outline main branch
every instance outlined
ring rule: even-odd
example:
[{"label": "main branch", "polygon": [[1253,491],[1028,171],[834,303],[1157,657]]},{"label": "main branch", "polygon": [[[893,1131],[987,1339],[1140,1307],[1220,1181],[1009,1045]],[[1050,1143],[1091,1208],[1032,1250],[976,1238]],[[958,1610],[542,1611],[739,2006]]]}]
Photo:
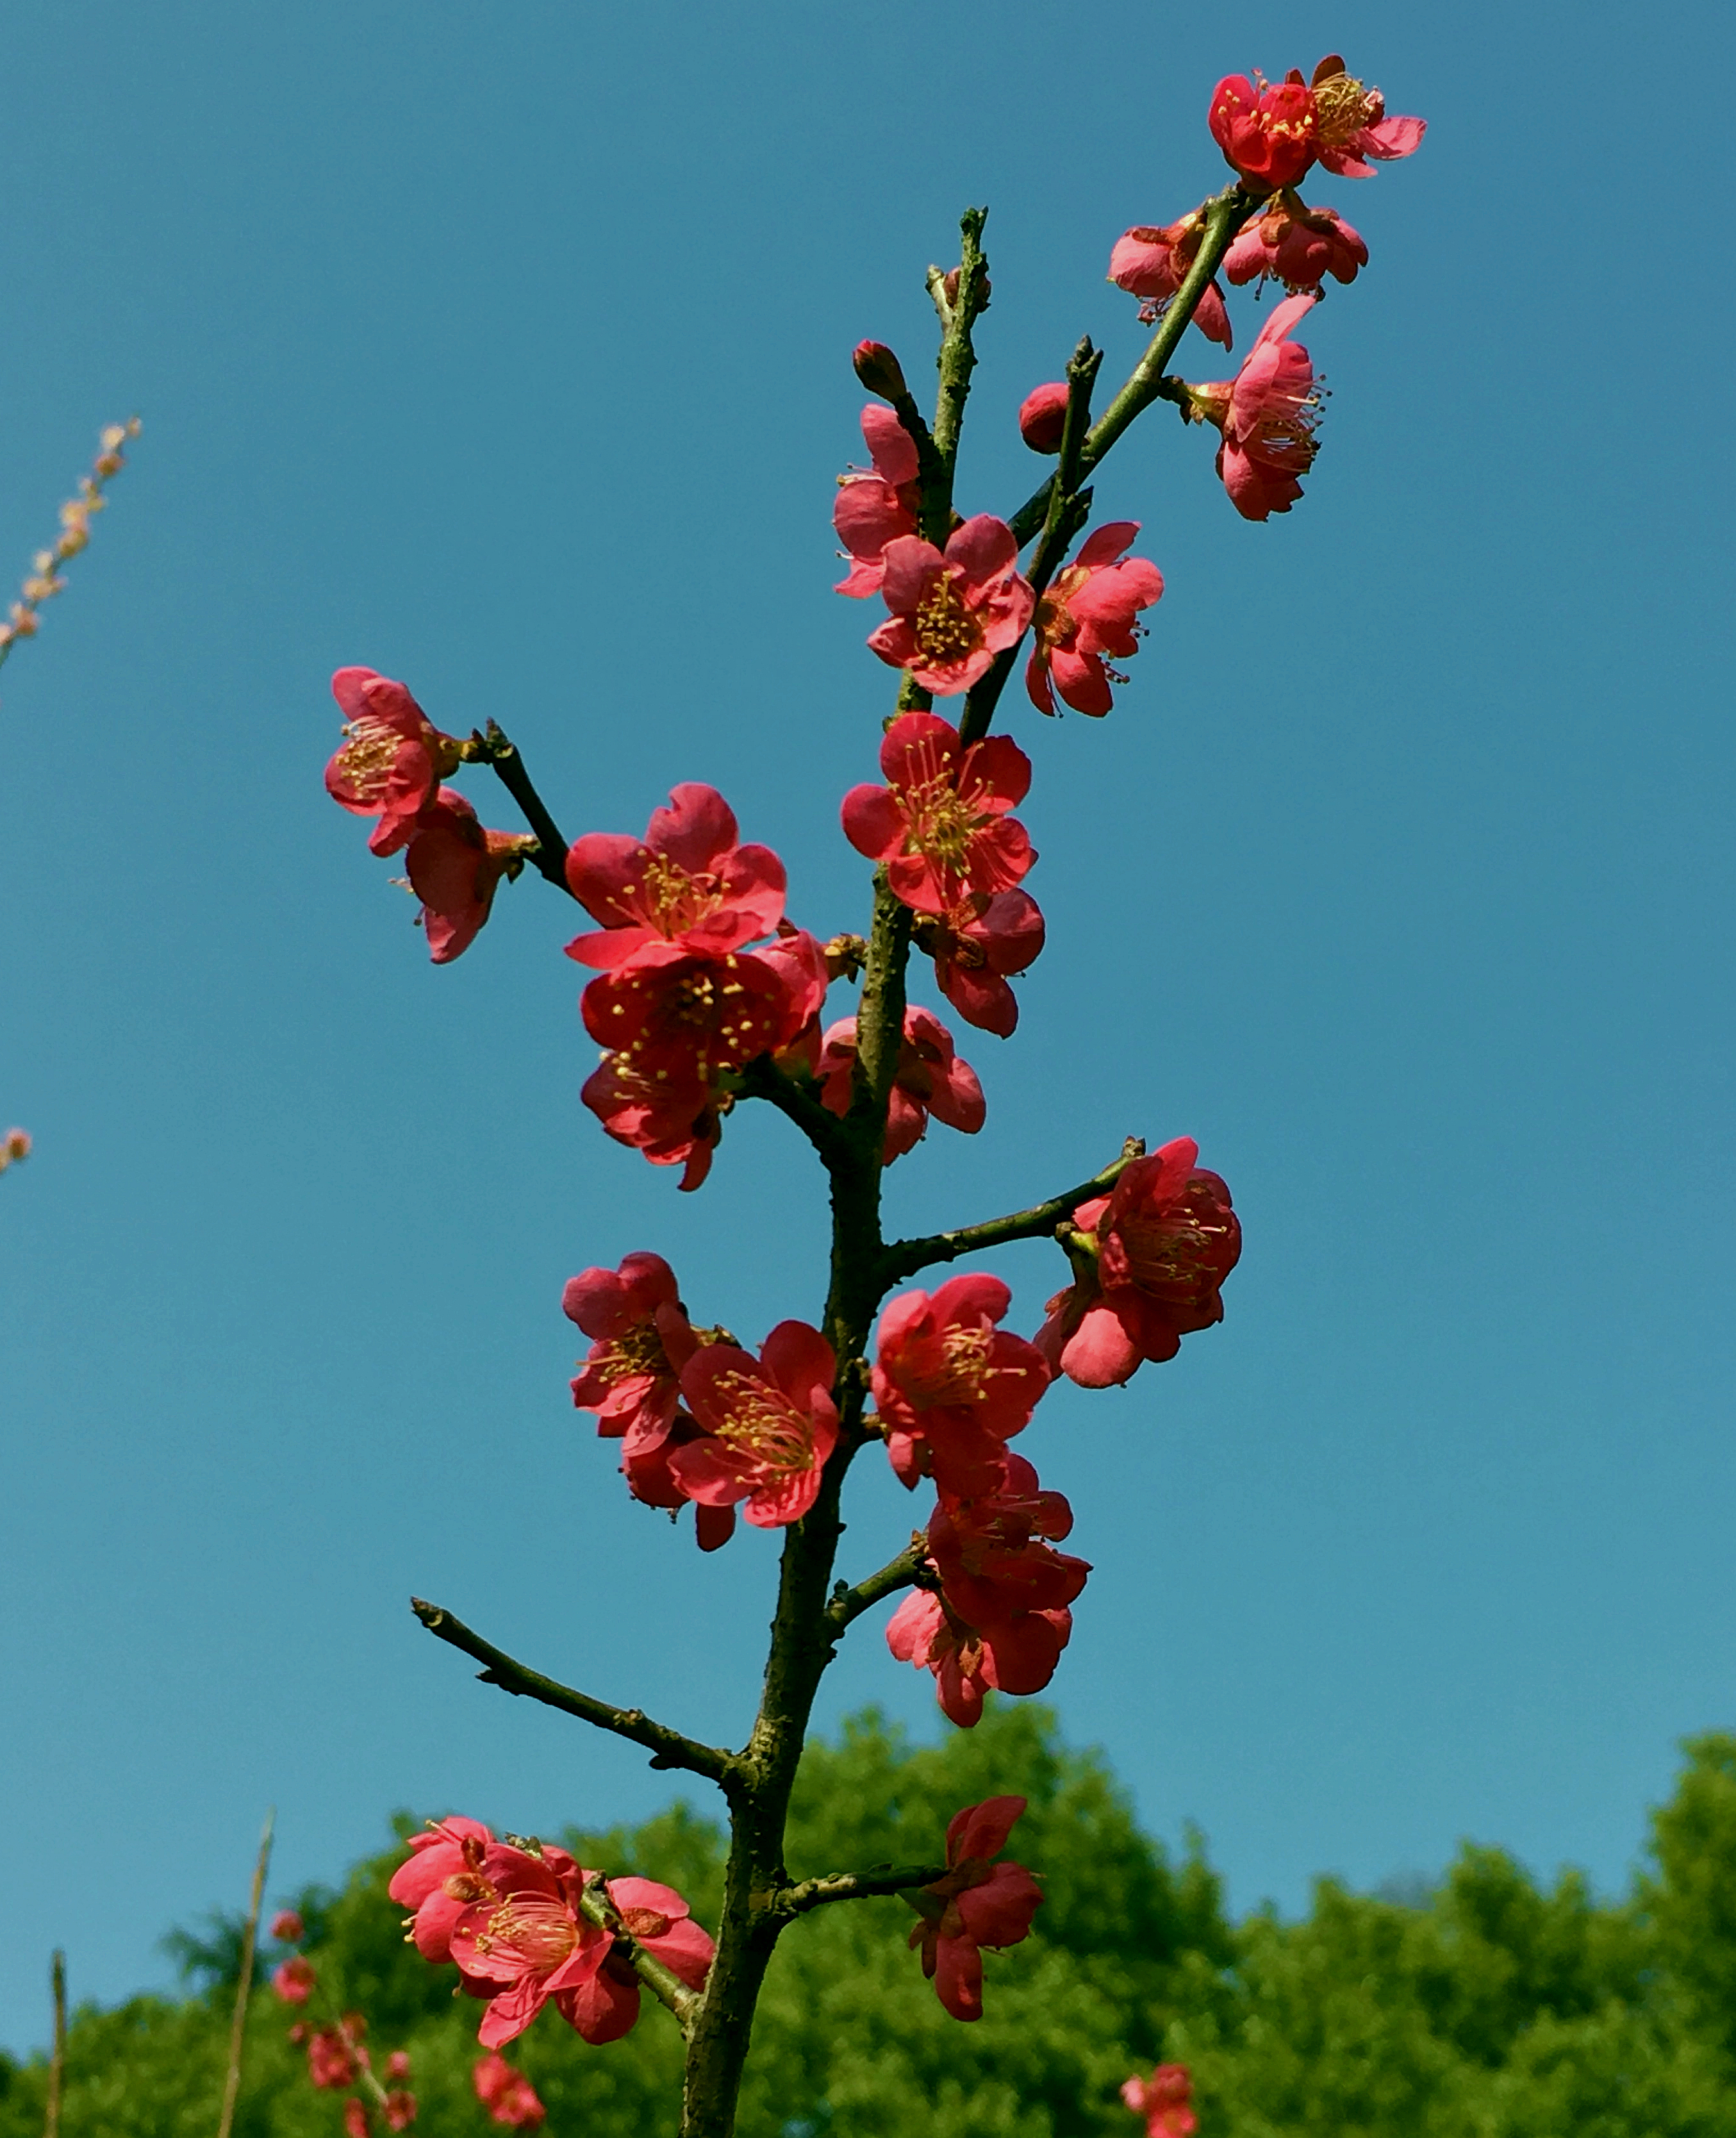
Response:
[{"label": "main branch", "polygon": [[485,1665],[478,1677],[513,1695],[529,1697],[627,1739],[652,1752],[652,1767],[683,1769],[701,1774],[732,1795],[739,1788],[741,1762],[737,1755],[690,1739],[654,1721],[637,1709],[624,1710],[564,1686],[522,1665],[436,1604],[413,1597],[411,1608],[432,1633]]}]

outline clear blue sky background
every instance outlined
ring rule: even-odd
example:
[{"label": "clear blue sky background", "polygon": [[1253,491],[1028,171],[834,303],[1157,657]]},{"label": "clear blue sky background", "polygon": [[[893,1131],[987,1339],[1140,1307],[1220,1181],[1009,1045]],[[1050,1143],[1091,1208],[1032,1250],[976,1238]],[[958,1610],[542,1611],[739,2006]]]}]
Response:
[{"label": "clear blue sky background", "polygon": [[[995,289],[960,488],[965,510],[1010,510],[1032,482],[1012,412],[1088,329],[1119,373],[1144,339],[1103,267],[1125,225],[1171,218],[1224,178],[1203,115],[1217,76],[1340,50],[1432,130],[1413,163],[1313,189],[1363,228],[1374,264],[1309,326],[1334,395],[1305,504],[1265,528],[1240,522],[1211,475],[1211,441],[1154,411],[1099,482],[1105,511],[1141,520],[1169,588],[1113,720],[1046,725],[1017,703],[1050,938],[1013,1043],[973,1037],[990,1125],[899,1166],[891,1213],[909,1228],[982,1216],[1075,1179],[1133,1132],[1194,1135],[1233,1185],[1249,1238],[1225,1324],[1117,1397],[1057,1393],[1022,1444],[1074,1503],[1093,1575],[1055,1691],[1069,1733],[1104,1745],[1160,1832],[1198,1819],[1239,1904],[1439,1867],[1465,1833],[1621,1883],[1685,1731],[1736,1722],[1732,1373],[1729,278],[1715,222],[1727,9],[1140,6],[519,6],[311,0],[288,11],[75,1],[12,21],[0,90],[0,555],[24,564],[105,420],[139,407],[148,431],[69,593],[4,675],[2,1113],[36,1132],[37,1156],[0,1184],[3,1809],[17,1863],[0,1961],[0,2042],[42,2038],[49,1948],[67,1946],[76,1995],[112,1998],[168,1977],[154,1942],[170,1921],[241,1899],[263,1809],[279,1806],[278,1891],[378,1846],[391,1807],[461,1808],[521,1831],[641,1813],[672,1789],[624,1749],[479,1686],[405,1608],[426,1593],[558,1676],[733,1740],[750,1718],[774,1546],[753,1534],[710,1561],[625,1496],[567,1395],[563,1278],[641,1245],[671,1256],[696,1312],[751,1334],[819,1305],[822,1198],[785,1122],[739,1116],[701,1196],[606,1142],[583,1110],[571,908],[530,877],[458,966],[432,969],[404,898],[320,787],[339,662],[402,676],[447,726],[500,718],[569,830],[638,827],[674,779],[712,779],[790,862],[797,916],[825,933],[861,920],[866,874],[836,829],[837,797],[870,769],[889,676],[861,647],[869,610],[831,598],[831,481],[859,450],[849,347],[873,333],[927,373],[924,268],[987,200]],[[927,1730],[933,1702],[865,1623],[827,1687],[826,1718],[872,1699]],[[846,1564],[879,1564],[911,1508],[880,1477],[857,1491]],[[1062,1272],[1036,1246],[998,1257],[1026,1330]]]}]

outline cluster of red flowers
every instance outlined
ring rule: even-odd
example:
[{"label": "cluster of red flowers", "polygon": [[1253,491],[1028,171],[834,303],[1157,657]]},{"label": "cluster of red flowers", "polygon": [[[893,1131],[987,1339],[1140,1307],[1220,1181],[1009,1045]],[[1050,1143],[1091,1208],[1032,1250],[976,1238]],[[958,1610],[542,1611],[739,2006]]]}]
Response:
[{"label": "cluster of red flowers", "polygon": [[934,1982],[942,2006],[954,2018],[971,2022],[982,2016],[982,1948],[1001,1950],[1022,1941],[1028,1934],[1036,1908],[1045,1898],[1034,1877],[1021,1864],[992,1861],[1006,1846],[1012,1828],[1026,1808],[1026,1799],[1009,1794],[963,1809],[950,1821],[946,1833],[947,1872],[940,1880],[905,1896],[922,1918],[909,1935],[911,1948],[920,1950],[924,1974]]},{"label": "cluster of red flowers", "polygon": [[491,2051],[476,2062],[472,2071],[472,2085],[477,2098],[488,2111],[491,2120],[503,2126],[535,2129],[544,2121],[547,2111],[527,2077],[510,2066],[496,2051]]},{"label": "cluster of red flowers", "polygon": [[[388,2130],[397,2133],[408,2128],[417,2117],[417,2101],[404,2083],[411,2077],[411,2060],[406,2050],[393,2050],[385,2062],[383,2080],[375,2076],[366,2043],[367,2020],[361,2012],[351,2010],[321,2027],[299,2019],[288,2029],[290,2042],[305,2048],[310,2082],[315,2089],[342,2092],[364,2087],[370,2099],[350,2092],[344,2105],[343,2116],[347,2138],[370,2138],[373,2127],[370,2109],[377,2111]],[[280,2001],[297,2008],[308,2004],[319,1988],[316,1973],[304,1955],[291,1952],[273,1971],[270,1985]],[[285,1944],[299,1945],[305,1934],[304,1919],[295,1910],[281,1910],[270,1926],[273,1938]]]},{"label": "cluster of red flowers", "polygon": [[1159,2065],[1148,2079],[1131,2076],[1120,2088],[1121,2097],[1129,2110],[1145,2119],[1146,2138],[1190,2138],[1197,2127],[1197,2117],[1191,2105],[1192,2082],[1188,2067],[1179,2062]]}]

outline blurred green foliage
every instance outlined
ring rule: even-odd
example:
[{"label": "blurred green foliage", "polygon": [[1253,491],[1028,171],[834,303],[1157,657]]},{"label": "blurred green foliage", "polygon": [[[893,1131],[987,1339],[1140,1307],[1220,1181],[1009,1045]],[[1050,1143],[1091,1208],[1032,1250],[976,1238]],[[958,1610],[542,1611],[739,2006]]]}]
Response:
[{"label": "blurred green foliage", "polygon": [[[1287,1924],[1265,1911],[1232,1926],[1196,1838],[1178,1862],[1144,1834],[1100,1758],[1063,1749],[1047,1712],[1028,1704],[992,1711],[978,1730],[914,1750],[871,1712],[808,1750],[792,1827],[789,1865],[796,1875],[935,1857],[946,1821],[960,1805],[1010,1790],[1031,1799],[1012,1852],[1042,1872],[1049,1896],[1027,1944],[988,1960],[986,2018],[967,2028],[944,2015],[905,1942],[913,1916],[896,1898],[822,1909],[787,1934],[768,1983],[741,2117],[741,2138],[1080,2138],[1139,2131],[1116,2097],[1122,2078],[1166,2057],[1192,2066],[1204,2138],[1736,2138],[1736,1737],[1692,1740],[1675,1796],[1655,1816],[1650,1867],[1623,1901],[1600,1904],[1571,1872],[1546,1890],[1501,1851],[1466,1846],[1439,1885],[1400,1898],[1359,1896],[1322,1880],[1306,1920]],[[215,2124],[238,1945],[235,1923],[221,1920],[168,1940],[195,1989],[183,2002],[149,1997],[74,2017],[61,2128],[66,2138],[207,2138]],[[493,2130],[470,2090],[476,2010],[407,1946],[384,1887],[401,1849],[358,1865],[342,1889],[300,1895],[310,1955],[338,2007],[365,2012],[376,2058],[406,2047],[428,2138],[480,2138]],[[624,2043],[591,2050],[549,2014],[509,2053],[537,2086],[557,2138],[657,2138],[675,2130],[680,2043],[669,2017],[648,2000],[639,2028]],[[237,2138],[339,2138],[340,2097],[314,2092],[285,2030],[290,2014],[263,1988],[256,1993]],[[719,1829],[681,1805],[635,1828],[562,1836],[587,1864],[666,1879],[714,1921],[721,1876]],[[0,2059],[0,2138],[37,2138],[42,2127],[46,2069]]]}]

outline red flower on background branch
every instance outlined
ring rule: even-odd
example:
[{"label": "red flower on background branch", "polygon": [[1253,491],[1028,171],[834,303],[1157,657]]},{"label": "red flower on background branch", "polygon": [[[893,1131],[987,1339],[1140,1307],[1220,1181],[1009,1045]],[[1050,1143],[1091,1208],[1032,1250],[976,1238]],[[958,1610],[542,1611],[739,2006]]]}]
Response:
[{"label": "red flower on background branch", "polygon": [[1026,1808],[1026,1799],[1008,1794],[961,1809],[948,1824],[946,1840],[948,1872],[941,1880],[905,1896],[923,1918],[909,1935],[911,1947],[920,1950],[923,1969],[948,2013],[968,2022],[982,2017],[983,1948],[1003,1949],[1024,1940],[1044,1896],[1036,1880],[1022,1864],[992,1861],[1007,1845],[1012,1828]]}]

